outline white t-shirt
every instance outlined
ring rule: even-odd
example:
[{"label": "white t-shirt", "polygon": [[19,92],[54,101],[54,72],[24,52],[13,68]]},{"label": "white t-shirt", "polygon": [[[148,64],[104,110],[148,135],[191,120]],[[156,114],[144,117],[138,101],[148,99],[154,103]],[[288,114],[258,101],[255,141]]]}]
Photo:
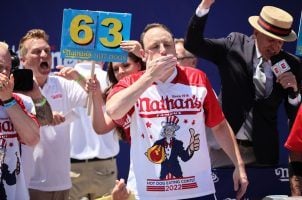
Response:
[{"label": "white t-shirt", "polygon": [[[71,123],[71,132],[70,136],[71,142],[71,150],[70,152],[71,158],[80,159],[101,158],[107,158],[112,157],[117,155],[119,151],[119,144],[118,137],[115,131],[111,131],[103,135],[97,135],[92,126],[91,118],[87,114],[87,108],[79,107],[74,109],[78,117],[78,118]],[[83,62],[75,65],[75,69],[79,72],[84,76],[88,78],[91,74],[91,63],[87,62]],[[96,76],[100,83],[102,90],[106,89],[107,86],[106,81],[106,72],[101,69],[99,65],[96,65],[95,72]]]},{"label": "white t-shirt", "polygon": [[[23,168],[26,185],[28,187],[31,176],[33,172],[34,163],[33,158],[33,149],[34,147],[23,144],[21,144],[21,161]],[[31,98],[31,97],[23,95],[18,93],[18,95],[22,100],[27,111],[31,112],[31,113],[35,114],[35,109],[34,104]]]},{"label": "white t-shirt", "polygon": [[[0,198],[3,199],[6,194],[6,199],[13,200],[28,200],[29,198],[27,187],[25,181],[23,169],[23,163],[21,162],[20,151],[20,143],[18,140],[18,135],[4,107],[0,105],[0,170]],[[26,110],[24,105],[20,97],[15,96],[16,101],[19,103],[22,109]],[[30,110],[26,111],[30,112]]]},{"label": "white t-shirt", "polygon": [[[66,122],[60,124],[56,126],[42,126],[40,129],[40,142],[35,146],[33,154],[34,162],[35,163],[33,175],[30,181],[29,188],[44,191],[56,191],[65,190],[71,188],[71,180],[69,175],[70,167],[70,125],[67,118]],[[48,101],[53,111],[61,112],[64,116],[74,108],[80,106],[84,106],[87,95],[80,85],[74,81],[70,81],[57,76],[49,76],[41,92]]]},{"label": "white t-shirt", "polygon": [[[116,121],[130,131],[131,141],[130,159],[131,161],[129,175],[127,185],[135,194],[137,199],[150,200],[159,200],[182,199],[204,196],[215,193],[215,190],[211,175],[211,168],[205,133],[205,125],[212,127],[220,123],[224,118],[222,111],[208,79],[204,73],[197,69],[186,67],[177,67],[174,77],[164,83],[154,83],[139,97],[134,106],[124,118]],[[123,78],[113,89],[109,98],[115,93],[129,86],[138,79],[143,72]],[[200,149],[192,154],[188,149],[190,144],[191,132],[199,133]],[[129,126],[130,130],[126,128]]]}]

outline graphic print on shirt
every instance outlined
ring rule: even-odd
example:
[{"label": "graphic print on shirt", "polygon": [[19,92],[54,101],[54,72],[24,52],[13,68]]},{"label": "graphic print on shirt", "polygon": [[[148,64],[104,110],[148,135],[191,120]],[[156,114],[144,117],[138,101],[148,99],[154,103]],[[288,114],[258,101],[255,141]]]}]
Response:
[{"label": "graphic print on shirt", "polygon": [[[1,200],[4,200],[9,199],[7,195],[7,191],[9,186],[13,186],[16,185],[17,179],[18,174],[19,176],[20,170],[20,159],[19,159],[17,151],[15,151],[14,152],[15,148],[19,148],[19,147],[13,140],[17,140],[17,135],[14,130],[12,123],[7,119],[0,119],[0,153],[0,194]],[[10,158],[6,160],[7,154],[11,155],[9,156],[13,156],[17,159]],[[11,163],[15,163],[13,167]],[[15,162],[12,161],[15,160]],[[6,162],[9,161],[9,163]]]},{"label": "graphic print on shirt", "polygon": [[162,127],[161,131],[161,135],[163,138],[156,141],[155,142],[152,147],[148,148],[145,154],[152,163],[161,165],[161,169],[159,179],[160,180],[148,179],[147,190],[150,191],[162,191],[167,190],[160,186],[151,186],[157,181],[156,185],[161,185],[162,180],[166,180],[173,181],[174,183],[178,182],[181,184],[173,184],[173,187],[179,187],[172,190],[188,188],[193,188],[197,187],[197,183],[194,181],[194,177],[183,177],[183,174],[179,158],[184,162],[189,161],[193,156],[195,151],[199,151],[199,134],[195,133],[195,130],[192,128],[189,129],[190,135],[190,140],[189,144],[185,149],[182,141],[176,139],[176,131],[180,129],[180,125],[177,125],[179,121],[178,117],[174,115],[166,117],[166,121],[162,121],[161,125]]}]

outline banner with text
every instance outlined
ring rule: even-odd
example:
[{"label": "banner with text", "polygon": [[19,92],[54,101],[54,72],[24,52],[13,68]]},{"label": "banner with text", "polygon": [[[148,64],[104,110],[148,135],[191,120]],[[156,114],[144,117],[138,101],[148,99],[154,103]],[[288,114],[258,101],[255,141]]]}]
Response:
[{"label": "banner with text", "polygon": [[61,40],[61,57],[67,59],[95,60],[96,61],[121,62],[127,62],[127,53],[120,48],[121,41],[130,39],[131,14],[127,13],[120,13],[97,11],[64,9],[63,18]]}]

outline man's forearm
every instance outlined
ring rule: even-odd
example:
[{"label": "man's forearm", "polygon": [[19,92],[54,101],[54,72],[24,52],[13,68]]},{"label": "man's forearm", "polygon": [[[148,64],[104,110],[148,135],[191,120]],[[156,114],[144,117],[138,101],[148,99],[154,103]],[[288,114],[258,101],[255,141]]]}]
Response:
[{"label": "man's forearm", "polygon": [[8,109],[7,107],[6,110],[14,126],[14,127],[18,134],[22,142],[30,146],[33,146],[38,143],[40,137],[39,134],[39,126],[37,122],[35,121],[23,111],[19,105],[20,104],[16,104],[12,106],[11,105]]},{"label": "man's forearm", "polygon": [[42,96],[42,98],[37,99],[33,99],[33,100],[35,107],[36,112],[36,116],[40,124],[41,125],[43,126],[52,124],[53,120],[53,115],[51,107],[46,98]]},{"label": "man's forearm", "polygon": [[238,146],[236,142],[235,137],[232,130],[230,126],[226,120],[220,123],[220,124],[213,128],[212,129],[214,135],[216,139],[219,144],[230,158],[232,161],[235,167],[239,167],[244,166],[244,163],[241,157]]},{"label": "man's forearm", "polygon": [[106,110],[109,116],[114,120],[120,119],[124,116],[125,116],[128,111],[132,108],[137,100],[146,89],[153,83],[153,79],[149,76],[145,74],[137,80],[137,81],[127,88],[115,94],[107,101],[106,106]]}]

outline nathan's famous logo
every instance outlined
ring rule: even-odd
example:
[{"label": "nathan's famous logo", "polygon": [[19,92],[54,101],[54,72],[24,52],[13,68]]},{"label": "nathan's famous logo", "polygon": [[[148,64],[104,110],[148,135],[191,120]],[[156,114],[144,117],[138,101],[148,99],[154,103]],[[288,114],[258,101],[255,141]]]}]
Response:
[{"label": "nathan's famous logo", "polygon": [[160,179],[182,178],[183,176],[182,170],[181,166],[179,162],[179,157],[182,161],[186,162],[192,158],[195,151],[199,150],[200,141],[199,138],[199,134],[195,133],[195,130],[192,128],[189,129],[190,135],[190,140],[189,144],[186,149],[185,149],[182,141],[175,139],[176,131],[180,129],[180,126],[178,125],[179,119],[174,115],[166,117],[166,121],[162,121],[161,125],[162,125],[161,135],[163,138],[155,142],[152,147],[149,148],[145,154],[150,161],[156,164],[161,164]]},{"label": "nathan's famous logo", "polygon": [[178,96],[173,96],[170,99],[167,95],[166,97],[162,97],[161,100],[153,100],[147,97],[139,99],[136,105],[139,109],[139,112],[147,112],[166,111],[166,110],[173,111],[191,111],[197,112],[195,111],[200,111],[202,107],[202,103],[200,99],[198,99],[194,94],[193,96],[187,95],[176,95]]},{"label": "nathan's famous logo", "polygon": [[[13,132],[15,130],[14,127],[15,126],[11,123],[12,122],[6,119],[0,119],[0,133],[6,133]],[[1,135],[0,138],[2,137],[5,138],[5,135]]]}]

